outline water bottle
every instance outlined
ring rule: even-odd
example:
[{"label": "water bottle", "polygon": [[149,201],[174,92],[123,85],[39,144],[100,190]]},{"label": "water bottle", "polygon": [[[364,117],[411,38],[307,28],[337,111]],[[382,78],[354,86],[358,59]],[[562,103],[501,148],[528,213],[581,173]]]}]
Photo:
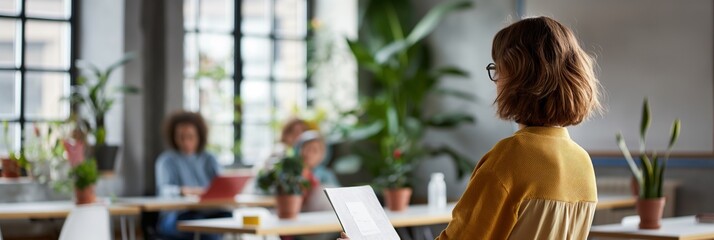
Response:
[{"label": "water bottle", "polygon": [[431,174],[431,179],[428,185],[428,202],[429,208],[438,209],[445,208],[447,203],[446,186],[443,173],[437,172]]}]

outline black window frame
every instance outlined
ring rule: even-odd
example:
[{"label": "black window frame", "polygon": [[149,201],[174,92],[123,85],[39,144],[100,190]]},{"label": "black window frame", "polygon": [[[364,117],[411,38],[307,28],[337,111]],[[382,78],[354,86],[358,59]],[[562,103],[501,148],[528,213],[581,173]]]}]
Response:
[{"label": "black window frame", "polygon": [[[0,20],[9,20],[20,21],[20,30],[16,32],[19,33],[20,47],[19,45],[20,64],[10,67],[4,66],[0,66],[0,71],[8,71],[19,72],[20,76],[19,100],[20,102],[18,111],[19,117],[0,118],[0,121],[6,121],[20,126],[19,132],[15,134],[19,135],[19,145],[21,151],[24,148],[25,142],[25,132],[28,124],[45,123],[62,119],[27,118],[26,113],[26,106],[27,98],[26,89],[27,81],[26,76],[28,72],[59,73],[69,74],[70,87],[75,86],[78,72],[75,65],[79,52],[79,37],[79,0],[69,0],[69,17],[66,19],[62,18],[42,17],[28,17],[26,12],[27,0],[16,0],[19,10],[18,15],[9,15],[4,13],[0,13]],[[69,23],[69,65],[66,69],[35,67],[27,67],[26,61],[27,51],[27,31],[26,27],[28,21]],[[67,101],[70,116],[74,112],[70,105],[69,101]],[[9,151],[16,151],[12,149],[6,149]]]},{"label": "black window frame", "polygon": [[[201,33],[224,34],[232,36],[234,49],[233,56],[233,72],[231,79],[234,83],[234,97],[240,99],[242,90],[241,86],[245,77],[243,74],[243,63],[241,45],[243,37],[249,37],[269,40],[271,45],[271,53],[269,65],[269,73],[267,78],[263,77],[251,78],[265,81],[269,84],[270,100],[270,106],[277,109],[277,100],[275,92],[277,83],[287,82],[288,83],[301,83],[305,85],[306,106],[311,106],[313,101],[308,94],[313,86],[308,71],[308,66],[310,57],[309,44],[309,40],[313,33],[309,25],[313,15],[314,0],[300,0],[305,2],[306,17],[305,21],[306,25],[305,33],[301,37],[287,36],[282,36],[278,34],[276,24],[277,20],[276,7],[277,0],[264,0],[270,1],[269,18],[271,19],[268,34],[247,34],[242,32],[242,0],[234,0],[234,23],[233,30],[229,32],[211,31],[200,31],[201,7],[201,0],[196,0],[195,21],[195,25],[192,29],[188,29],[182,24],[184,32],[184,39],[187,34],[195,34],[197,42]],[[303,78],[283,79],[278,79],[275,75],[275,71],[278,43],[280,41],[296,41],[305,43],[305,74]],[[265,122],[244,122],[242,118],[243,112],[242,104],[238,104],[234,109],[238,114],[233,115],[242,117],[240,118],[235,117],[232,123],[234,131],[234,142],[241,141],[242,131],[243,124],[258,125],[270,125],[271,121]],[[233,164],[227,166],[232,167],[251,167],[252,165],[244,162],[243,157],[239,155],[235,155]],[[271,119],[275,119],[275,113],[271,113]],[[184,78],[190,77],[184,73]],[[182,4],[186,4],[184,0]]]}]

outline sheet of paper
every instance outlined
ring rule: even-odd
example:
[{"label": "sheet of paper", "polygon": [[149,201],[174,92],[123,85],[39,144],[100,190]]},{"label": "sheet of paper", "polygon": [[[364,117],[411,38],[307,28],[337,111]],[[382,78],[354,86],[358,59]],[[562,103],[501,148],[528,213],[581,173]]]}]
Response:
[{"label": "sheet of paper", "polygon": [[373,235],[378,234],[381,232],[373,219],[370,215],[367,208],[363,202],[347,202],[345,203],[359,230],[362,235]]}]

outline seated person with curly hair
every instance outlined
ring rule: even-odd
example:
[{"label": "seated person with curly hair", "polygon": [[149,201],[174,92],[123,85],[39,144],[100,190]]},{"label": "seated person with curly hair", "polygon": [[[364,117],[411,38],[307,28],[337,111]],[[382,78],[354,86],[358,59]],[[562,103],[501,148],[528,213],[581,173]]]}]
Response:
[{"label": "seated person with curly hair", "polygon": [[[199,196],[204,192],[214,178],[220,174],[220,166],[214,156],[204,151],[208,136],[208,129],[204,119],[199,113],[180,111],[171,115],[167,120],[164,127],[166,140],[170,147],[161,154],[156,161],[155,173],[157,193],[164,196],[178,195],[189,196]],[[230,217],[232,213],[223,211],[172,211],[168,212],[161,212],[157,229],[163,239],[194,239],[191,233],[179,232],[176,227],[177,222],[183,220],[226,217]],[[208,240],[221,239],[221,235],[207,234],[201,235],[201,239]]]}]

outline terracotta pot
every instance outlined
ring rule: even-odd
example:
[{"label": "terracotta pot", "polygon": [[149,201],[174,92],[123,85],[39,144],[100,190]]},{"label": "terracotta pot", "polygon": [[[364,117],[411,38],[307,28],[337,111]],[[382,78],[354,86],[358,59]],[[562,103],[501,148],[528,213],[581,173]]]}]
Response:
[{"label": "terracotta pot", "polygon": [[387,208],[391,211],[400,212],[398,211],[403,211],[409,206],[410,199],[412,192],[412,188],[398,188],[394,189],[385,189],[383,192]]},{"label": "terracotta pot", "polygon": [[638,199],[636,206],[638,214],[640,217],[639,229],[659,229],[665,203],[665,197],[660,198],[650,199]]},{"label": "terracotta pot", "polygon": [[277,195],[277,201],[276,208],[280,219],[292,219],[296,218],[301,209],[303,199],[303,195]]},{"label": "terracotta pot", "polygon": [[96,202],[95,186],[93,185],[83,189],[75,189],[75,194],[76,198],[75,200],[77,205],[87,204],[91,204]]},{"label": "terracotta pot", "polygon": [[7,178],[19,178],[21,170],[20,167],[16,161],[9,158],[2,158],[1,162],[2,166],[2,177]]}]

